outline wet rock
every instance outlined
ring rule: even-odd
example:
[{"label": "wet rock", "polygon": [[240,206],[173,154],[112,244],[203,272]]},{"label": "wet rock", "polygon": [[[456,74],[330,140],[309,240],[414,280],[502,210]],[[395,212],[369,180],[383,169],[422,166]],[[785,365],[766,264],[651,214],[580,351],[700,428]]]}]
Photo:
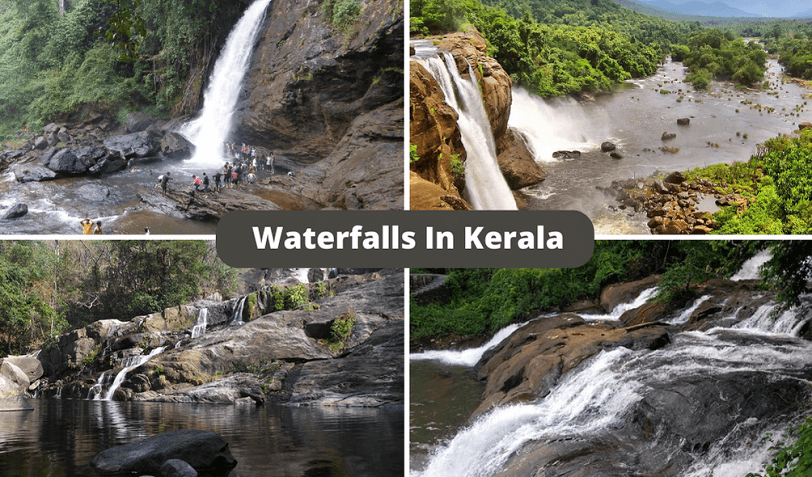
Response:
[{"label": "wet rock", "polygon": [[669,174],[664,178],[664,182],[670,183],[673,184],[681,184],[685,181],[685,177],[682,173],[677,171],[678,172],[673,172]]},{"label": "wet rock", "polygon": [[610,152],[615,150],[616,149],[616,145],[612,142],[606,141],[601,144],[601,150],[604,152]]},{"label": "wet rock", "polygon": [[639,280],[625,283],[609,285],[602,290],[600,298],[600,306],[607,313],[612,311],[618,304],[630,302],[644,290],[650,288],[657,286],[660,280],[660,276],[655,275]]},{"label": "wet rock", "polygon": [[147,157],[156,155],[160,150],[159,134],[152,131],[144,131],[140,132],[110,137],[104,141],[104,145],[108,150],[116,152],[121,156],[128,159],[135,157]]},{"label": "wet rock", "polygon": [[525,141],[519,132],[511,128],[502,135],[497,142],[497,150],[499,167],[508,185],[512,190],[516,190],[539,183],[546,178],[546,174],[535,160],[528,148]]},{"label": "wet rock", "polygon": [[28,206],[23,203],[16,203],[7,211],[5,213],[2,217],[3,220],[19,218],[25,216],[28,212]]},{"label": "wet rock", "polygon": [[96,184],[89,184],[81,187],[76,191],[76,195],[82,199],[89,202],[103,202],[110,197],[111,190],[104,186]]},{"label": "wet rock", "polygon": [[675,138],[677,134],[673,133],[668,133],[667,131],[663,133],[661,137],[661,140],[670,140]]},{"label": "wet rock", "polygon": [[59,174],[81,174],[87,171],[88,165],[83,162],[78,160],[72,149],[67,149],[62,149],[55,153],[48,163],[46,167]]},{"label": "wet rock", "polygon": [[662,194],[666,194],[677,191],[674,185],[669,183],[664,182],[663,180],[658,178],[654,180],[653,185],[653,189],[658,193]]},{"label": "wet rock", "polygon": [[63,127],[57,132],[57,137],[59,141],[66,144],[71,142],[72,138],[68,132],[67,128]]},{"label": "wet rock", "polygon": [[27,182],[41,182],[55,179],[58,175],[54,172],[46,167],[29,165],[16,168],[14,171],[15,176],[18,182],[26,183]]},{"label": "wet rock", "polygon": [[194,145],[183,136],[177,133],[168,130],[160,142],[160,149],[163,156],[170,159],[190,157],[194,151]]},{"label": "wet rock", "polygon": [[155,121],[155,120],[144,113],[139,111],[127,115],[125,122],[126,131],[129,133],[134,133],[143,131],[149,128]]},{"label": "wet rock", "polygon": [[126,168],[128,163],[127,160],[118,155],[108,154],[88,169],[88,173],[95,176],[117,172]]},{"label": "wet rock", "polygon": [[170,459],[163,464],[160,469],[160,473],[161,477],[196,477],[199,475],[194,468],[184,461],[176,459]]},{"label": "wet rock", "polygon": [[803,130],[808,128],[812,128],[812,122],[803,122],[798,125],[799,130]]},{"label": "wet rock", "polygon": [[582,152],[575,150],[571,151],[557,151],[552,154],[552,157],[556,159],[567,160],[580,158]]},{"label": "wet rock", "polygon": [[690,118],[680,118],[678,119],[677,120],[677,124],[680,125],[689,125],[690,121]]},{"label": "wet rock", "polygon": [[615,151],[613,151],[610,153],[610,157],[614,159],[622,159],[623,157],[621,154]]},{"label": "wet rock", "polygon": [[46,149],[49,145],[48,146],[48,141],[45,136],[40,136],[35,140],[34,145],[34,149],[37,150],[42,150]]},{"label": "wet rock", "polygon": [[189,430],[181,430],[160,434],[134,443],[108,449],[95,456],[90,465],[98,475],[114,475],[126,473],[151,473],[158,476],[162,465],[171,459],[180,459],[197,471],[216,476],[226,476],[237,464],[228,447],[228,442],[220,435],[211,431]]}]

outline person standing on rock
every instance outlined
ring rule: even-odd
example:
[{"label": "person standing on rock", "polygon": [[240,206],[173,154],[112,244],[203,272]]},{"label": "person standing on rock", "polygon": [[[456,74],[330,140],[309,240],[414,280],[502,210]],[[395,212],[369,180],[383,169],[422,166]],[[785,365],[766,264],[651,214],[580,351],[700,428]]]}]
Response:
[{"label": "person standing on rock", "polygon": [[203,192],[206,193],[210,192],[209,188],[210,184],[210,180],[206,173],[204,171],[203,176]]},{"label": "person standing on rock", "polygon": [[221,172],[217,172],[214,176],[215,187],[215,191],[219,191],[221,187],[221,180],[223,175]]},{"label": "person standing on rock", "polygon": [[83,234],[86,235],[90,235],[92,234],[93,224],[92,220],[88,218],[84,218],[80,223],[82,225],[83,229]]},{"label": "person standing on rock", "polygon": [[194,188],[192,192],[193,194],[196,193],[200,192],[201,179],[195,175],[193,175],[193,184]]},{"label": "person standing on rock", "polygon": [[270,169],[272,175],[275,173],[274,166],[275,158],[272,152],[269,152],[266,161],[266,168]]},{"label": "person standing on rock", "polygon": [[102,227],[102,223],[101,221],[97,221],[94,229],[93,230],[93,234],[96,235],[101,235],[103,234]]},{"label": "person standing on rock", "polygon": [[170,172],[168,172],[162,176],[161,184],[162,192],[163,197],[166,197],[167,192],[168,182],[174,179],[170,177]]}]

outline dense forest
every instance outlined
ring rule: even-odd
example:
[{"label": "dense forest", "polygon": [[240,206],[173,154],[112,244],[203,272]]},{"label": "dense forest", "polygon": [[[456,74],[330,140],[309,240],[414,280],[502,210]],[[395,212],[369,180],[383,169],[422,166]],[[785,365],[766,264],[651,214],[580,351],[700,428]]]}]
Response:
[{"label": "dense forest", "polygon": [[435,302],[421,307],[412,299],[410,306],[410,336],[412,340],[455,333],[462,335],[493,334],[508,324],[530,318],[545,312],[556,311],[581,300],[598,298],[603,287],[613,283],[636,280],[655,274],[662,274],[657,300],[681,305],[695,298],[693,285],[715,277],[729,277],[741,268],[744,261],[762,249],[769,247],[774,257],[763,270],[764,282],[779,291],[781,299],[788,305],[796,303],[799,295],[805,288],[812,266],[805,258],[812,256],[812,244],[808,241],[765,242],[757,241],[737,242],[729,241],[597,241],[593,257],[583,266],[573,269],[469,269],[411,270],[412,274],[429,272],[448,274],[446,281],[452,299],[447,305]]},{"label": "dense forest", "polygon": [[50,338],[101,319],[129,320],[135,316],[152,313],[218,292],[226,298],[236,291],[236,270],[226,266],[217,258],[214,243],[202,241],[63,241],[45,242],[23,241],[0,241],[0,353],[21,354],[37,347]]},{"label": "dense forest", "polygon": [[[145,108],[155,115],[190,113],[197,108],[203,75],[213,59],[216,39],[224,34],[216,23],[222,9],[218,0],[137,0],[125,2],[114,0],[74,0],[70,2],[58,2],[54,0],[0,1],[0,139],[10,139],[15,131],[26,128],[30,131],[40,131],[45,121],[72,110],[83,104],[97,104],[107,107],[122,120],[128,112]],[[68,9],[60,9],[60,5],[69,5]]]},{"label": "dense forest", "polygon": [[412,33],[425,35],[461,29],[466,24],[471,24],[489,41],[489,54],[498,60],[515,82],[543,97],[555,96],[586,91],[609,91],[617,83],[627,79],[650,76],[669,53],[690,68],[691,74],[687,79],[699,89],[705,89],[711,79],[725,79],[748,85],[760,83],[765,71],[766,53],[755,43],[746,44],[732,32],[704,28],[697,22],[676,22],[641,14],[624,8],[609,0],[571,0],[564,2],[545,0],[519,1],[515,0],[485,1],[486,5],[474,0],[413,0],[412,5]]}]

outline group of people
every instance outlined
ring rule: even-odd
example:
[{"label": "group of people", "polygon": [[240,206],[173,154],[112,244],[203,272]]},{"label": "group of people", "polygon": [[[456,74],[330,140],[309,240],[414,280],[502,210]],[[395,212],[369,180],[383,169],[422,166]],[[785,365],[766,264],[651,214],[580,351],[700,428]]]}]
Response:
[{"label": "group of people", "polygon": [[260,169],[268,170],[271,174],[275,173],[274,168],[275,156],[269,151],[264,160],[262,158],[262,153],[254,146],[250,146],[243,143],[241,147],[234,143],[225,142],[224,145],[226,157],[234,158],[235,164],[243,163],[252,165],[255,170]]},{"label": "group of people", "polygon": [[89,218],[85,218],[79,223],[82,227],[84,235],[99,235],[103,234],[102,225],[102,221],[96,221],[95,223]]}]

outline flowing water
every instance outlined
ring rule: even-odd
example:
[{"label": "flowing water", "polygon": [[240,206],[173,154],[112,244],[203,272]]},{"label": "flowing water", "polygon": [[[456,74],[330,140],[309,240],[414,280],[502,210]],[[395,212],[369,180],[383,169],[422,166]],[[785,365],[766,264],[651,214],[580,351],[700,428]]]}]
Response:
[{"label": "flowing water", "polygon": [[224,436],[238,464],[231,477],[291,477],[344,476],[373,477],[403,475],[403,411],[396,410],[295,407],[267,405],[263,407],[223,405],[118,402],[48,399],[30,399],[34,411],[0,413],[0,474],[6,477],[86,477],[94,475],[89,465],[94,455],[107,448],[128,443],[160,433],[183,429],[212,430]]},{"label": "flowing water", "polygon": [[[523,132],[536,158],[547,174],[546,181],[522,190],[528,195],[528,206],[532,209],[580,210],[592,219],[598,233],[648,233],[645,215],[629,216],[626,211],[614,212],[607,207],[616,204],[595,188],[609,186],[612,181],[646,177],[656,172],[680,171],[715,164],[748,160],[756,151],[756,145],[780,134],[797,130],[797,124],[809,120],[809,109],[803,96],[810,91],[793,83],[784,83],[780,76],[783,68],[774,60],[768,60],[767,80],[773,85],[766,91],[737,90],[731,83],[713,82],[710,92],[699,92],[683,81],[687,72],[681,63],[668,61],[652,77],[630,81],[613,94],[599,95],[592,102],[579,102],[571,98],[545,100],[531,95],[521,89],[514,89],[509,125]],[[614,142],[623,158],[615,161],[599,149],[603,141]],[[563,160],[552,158],[552,152],[576,150],[582,152],[580,158]],[[678,126],[675,120],[686,117],[692,119],[689,126]],[[664,132],[676,133],[676,138],[664,141],[660,138]],[[676,153],[660,151],[663,146],[679,149]],[[661,90],[684,93],[661,94]]]},{"label": "flowing water", "polygon": [[232,132],[232,121],[235,108],[240,95],[244,77],[249,67],[254,45],[268,6],[272,0],[256,0],[245,12],[230,34],[215,66],[204,96],[204,105],[199,117],[186,125],[180,130],[196,147],[195,153],[189,162],[200,167],[221,167],[223,163],[230,159],[225,156],[224,144]]},{"label": "flowing water", "polygon": [[150,359],[164,351],[165,347],[157,347],[152,350],[148,356],[131,356],[122,361],[121,366],[122,368],[119,372],[105,395],[103,399],[107,401],[111,401],[116,391],[126,378],[128,372],[148,362]]},{"label": "flowing water", "polygon": [[465,165],[466,187],[462,196],[477,210],[516,210],[515,200],[498,166],[495,143],[487,115],[482,104],[482,98],[474,74],[469,64],[468,79],[463,78],[458,71],[453,56],[447,53],[436,54],[423,46],[420,54],[426,56],[421,60],[437,81],[444,93],[446,101],[459,115],[458,124],[467,154]]},{"label": "flowing water", "polygon": [[[738,375],[754,375],[754,379],[800,381],[808,388],[812,361],[812,343],[795,337],[812,315],[807,308],[791,309],[776,317],[772,313],[776,304],[769,303],[755,310],[749,318],[738,321],[740,308],[719,317],[714,327],[704,332],[672,330],[670,344],[656,351],[616,348],[602,351],[562,377],[548,395],[533,402],[499,407],[468,422],[464,413],[475,408],[483,388],[471,385],[472,366],[492,343],[476,351],[476,358],[462,356],[470,351],[424,353],[411,358],[412,373],[411,410],[413,438],[410,476],[428,477],[532,475],[536,471],[546,476],[565,475],[556,473],[555,466],[585,452],[598,452],[589,462],[618,459],[617,468],[627,469],[605,475],[629,475],[628,467],[632,466],[640,471],[638,451],[650,459],[671,462],[681,470],[674,475],[697,477],[741,477],[748,472],[761,472],[770,450],[760,438],[766,434],[784,432],[793,416],[781,416],[778,420],[740,419],[725,437],[705,446],[705,451],[684,452],[685,442],[657,433],[641,443],[642,449],[629,442],[619,444],[625,455],[606,450],[628,424],[635,405],[651,393],[667,390],[675,383],[722,380]],[[691,313],[712,297],[702,296],[664,321],[677,324],[686,322]],[[641,305],[651,294],[650,288],[622,307],[626,309]],[[533,465],[533,456],[539,453],[548,457],[543,472]],[[438,394],[455,397],[453,401],[434,405]],[[549,456],[550,449],[565,449],[570,453]],[[692,419],[702,419],[704,410],[696,409]],[[539,447],[539,443],[548,443],[549,447]]]},{"label": "flowing water", "polygon": [[207,321],[208,309],[203,307],[200,311],[196,319],[196,322],[192,329],[191,338],[195,339],[205,334],[207,325]]},{"label": "flowing water", "polygon": [[[215,234],[217,223],[201,222],[173,217],[142,208],[138,195],[152,190],[160,175],[170,172],[174,180],[168,184],[172,190],[191,190],[192,175],[200,176],[205,172],[211,177],[221,169],[226,160],[223,145],[232,131],[231,119],[251,57],[256,39],[265,18],[265,11],[272,0],[256,0],[246,11],[229,36],[220,57],[216,63],[205,94],[204,107],[199,117],[183,127],[181,133],[189,137],[196,146],[194,157],[177,160],[162,160],[158,158],[132,159],[125,170],[98,178],[88,177],[67,178],[46,182],[18,183],[13,173],[0,176],[0,216],[9,208],[18,203],[27,204],[29,211],[23,218],[0,221],[4,233],[20,235],[43,234],[82,234],[79,222],[86,217],[101,222],[106,234],[142,235],[147,226],[152,234]],[[90,198],[82,191],[85,186],[102,187],[106,189],[104,199]],[[258,170],[257,179],[264,179],[267,173]]]}]

